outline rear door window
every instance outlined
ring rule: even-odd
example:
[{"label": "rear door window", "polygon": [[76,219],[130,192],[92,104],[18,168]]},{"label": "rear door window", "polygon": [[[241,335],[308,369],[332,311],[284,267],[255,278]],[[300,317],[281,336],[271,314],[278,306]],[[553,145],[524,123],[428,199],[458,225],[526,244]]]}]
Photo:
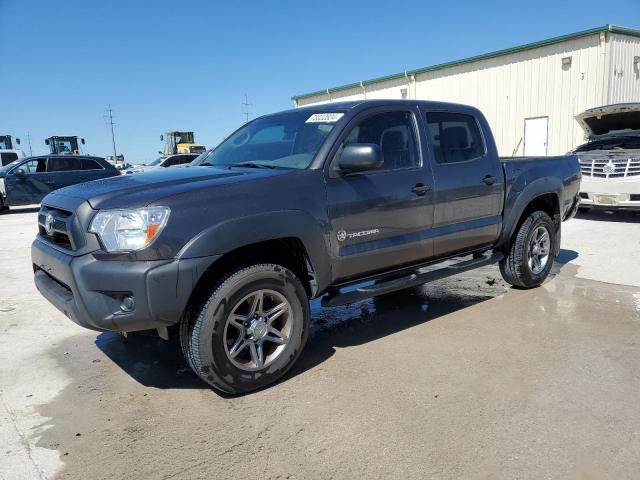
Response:
[{"label": "rear door window", "polygon": [[484,156],[486,152],[483,139],[476,119],[472,115],[447,112],[428,112],[426,116],[436,161],[441,164],[465,162]]},{"label": "rear door window", "polygon": [[47,165],[47,172],[57,172],[74,171],[81,170],[80,162],[78,158],[70,156],[66,157],[55,157],[49,158]]}]

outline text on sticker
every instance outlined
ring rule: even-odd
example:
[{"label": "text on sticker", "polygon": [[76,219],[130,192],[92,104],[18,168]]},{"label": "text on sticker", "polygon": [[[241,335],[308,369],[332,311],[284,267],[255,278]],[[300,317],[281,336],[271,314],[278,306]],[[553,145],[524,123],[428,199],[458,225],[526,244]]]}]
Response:
[{"label": "text on sticker", "polygon": [[333,123],[338,121],[344,114],[342,113],[317,113],[312,115],[307,119],[305,123]]}]

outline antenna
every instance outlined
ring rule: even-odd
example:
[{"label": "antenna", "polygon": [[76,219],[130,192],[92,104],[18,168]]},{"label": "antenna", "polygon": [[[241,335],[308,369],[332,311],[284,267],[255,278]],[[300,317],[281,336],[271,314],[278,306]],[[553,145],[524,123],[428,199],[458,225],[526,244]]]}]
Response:
[{"label": "antenna", "polygon": [[244,108],[244,112],[243,113],[245,116],[245,122],[246,124],[249,120],[250,115],[254,114],[253,113],[249,111],[249,107],[253,106],[252,105],[251,103],[248,103],[248,98],[246,93],[244,96],[244,100],[242,104]]},{"label": "antenna", "polygon": [[115,163],[117,160],[116,145],[115,141],[114,128],[115,124],[113,120],[113,112],[110,104],[108,104],[108,108],[105,111],[105,119],[107,119],[110,126],[111,132],[113,151],[113,162]]},{"label": "antenna", "polygon": [[32,149],[31,139],[30,136],[30,132],[27,132],[27,137],[29,148],[30,156],[33,156]]}]

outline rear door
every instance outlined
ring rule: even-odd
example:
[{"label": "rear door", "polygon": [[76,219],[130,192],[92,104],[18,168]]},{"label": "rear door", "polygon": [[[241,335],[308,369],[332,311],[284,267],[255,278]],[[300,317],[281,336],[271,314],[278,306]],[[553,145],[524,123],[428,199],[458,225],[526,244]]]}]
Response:
[{"label": "rear door", "polygon": [[335,259],[334,278],[343,279],[406,264],[415,263],[432,255],[430,233],[433,217],[433,180],[429,166],[423,163],[420,138],[420,126],[416,116],[418,111],[409,106],[370,110],[358,116],[351,121],[338,141],[340,146],[353,143],[372,143],[380,145],[385,163],[379,170],[345,175],[336,171],[339,152],[335,155],[327,173],[328,212],[331,232],[332,254]]},{"label": "rear door", "polygon": [[80,161],[78,157],[70,155],[55,157],[49,157],[47,164],[47,169],[52,185],[53,190],[61,188],[82,182],[84,178]]},{"label": "rear door", "polygon": [[424,112],[431,140],[435,160],[433,169],[435,185],[434,230],[434,255],[440,256],[493,243],[498,237],[501,229],[504,181],[504,176],[499,158],[488,149],[481,128],[488,128],[485,121],[481,125],[476,117],[468,113],[451,111],[428,111]]}]

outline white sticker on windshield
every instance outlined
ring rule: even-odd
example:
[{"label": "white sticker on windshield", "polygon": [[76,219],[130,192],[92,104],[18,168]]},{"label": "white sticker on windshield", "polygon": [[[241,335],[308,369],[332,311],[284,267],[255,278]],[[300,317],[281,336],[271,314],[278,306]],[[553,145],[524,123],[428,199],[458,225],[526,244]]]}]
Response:
[{"label": "white sticker on windshield", "polygon": [[307,119],[305,123],[335,123],[345,114],[341,113],[317,113],[312,115]]}]

